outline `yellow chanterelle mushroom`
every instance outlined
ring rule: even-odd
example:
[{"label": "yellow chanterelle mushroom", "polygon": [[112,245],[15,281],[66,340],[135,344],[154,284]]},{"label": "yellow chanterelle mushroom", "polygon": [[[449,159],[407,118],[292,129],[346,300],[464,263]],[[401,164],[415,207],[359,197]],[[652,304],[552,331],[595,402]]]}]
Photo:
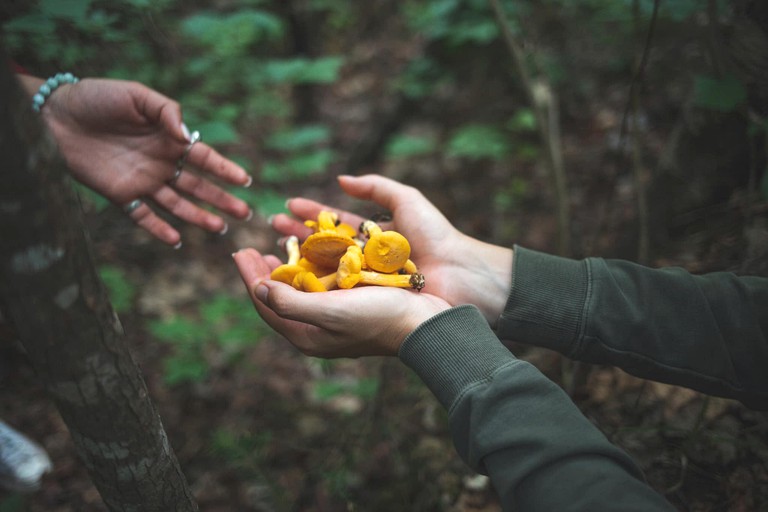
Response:
[{"label": "yellow chanterelle mushroom", "polygon": [[296,236],[290,236],[286,241],[286,249],[288,256],[288,262],[279,266],[272,271],[271,275],[271,279],[283,282],[287,284],[292,284],[295,276],[301,272],[307,271],[306,269],[298,264],[301,256],[299,248],[298,239]]},{"label": "yellow chanterelle mushroom", "polygon": [[403,268],[409,260],[411,250],[408,240],[401,234],[395,231],[384,231],[374,222],[369,220],[362,223],[360,229],[368,238],[363,250],[365,261],[372,270],[384,273],[396,272]]},{"label": "yellow chanterelle mushroom", "polygon": [[336,275],[336,281],[339,288],[348,289],[360,284],[386,286],[404,288],[411,288],[420,290],[425,286],[425,281],[423,275],[417,273],[413,274],[393,274],[362,270],[363,266],[364,256],[359,246],[354,245],[347,248],[346,253],[341,257]]},{"label": "yellow chanterelle mushroom", "polygon": [[321,267],[330,268],[335,268],[338,264],[339,260],[349,246],[356,244],[353,238],[337,229],[337,223],[338,217],[336,213],[327,211],[322,211],[318,216],[317,224],[315,228],[316,232],[309,236],[300,247],[301,255],[310,262]]}]

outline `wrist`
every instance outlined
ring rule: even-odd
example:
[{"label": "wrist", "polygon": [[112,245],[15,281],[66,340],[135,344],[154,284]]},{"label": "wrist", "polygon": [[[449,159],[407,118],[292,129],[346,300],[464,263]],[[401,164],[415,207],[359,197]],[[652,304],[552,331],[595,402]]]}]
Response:
[{"label": "wrist", "polygon": [[468,241],[462,245],[469,250],[466,260],[473,263],[465,268],[468,275],[467,280],[469,297],[465,302],[476,306],[486,319],[491,327],[495,327],[508,299],[511,290],[512,282],[513,254],[512,249],[490,244],[468,237]]},{"label": "wrist", "polygon": [[[32,94],[32,109],[39,113],[43,107],[51,96],[61,87],[70,84],[76,84],[80,80],[70,73],[59,73],[45,80],[32,77],[24,77],[22,83],[27,92]],[[33,89],[36,85],[37,89]]]}]

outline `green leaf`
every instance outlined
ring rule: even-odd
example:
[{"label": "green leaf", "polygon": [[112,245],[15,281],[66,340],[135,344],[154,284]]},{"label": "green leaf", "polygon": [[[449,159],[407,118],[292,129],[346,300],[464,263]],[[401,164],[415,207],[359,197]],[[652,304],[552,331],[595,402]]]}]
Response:
[{"label": "green leaf", "polygon": [[181,316],[175,316],[169,320],[163,321],[156,321],[150,322],[148,326],[151,333],[160,340],[180,345],[197,345],[204,342],[208,338],[209,334],[208,330],[197,323],[189,320]]},{"label": "green leaf", "polygon": [[111,204],[110,201],[98,193],[86,186],[78,182],[73,181],[73,185],[82,202],[89,205],[97,212],[101,212]]},{"label": "green leaf", "polygon": [[123,271],[118,267],[110,265],[104,265],[99,267],[98,271],[101,279],[107,288],[110,297],[110,301],[115,311],[120,312],[127,311],[131,308],[136,291],[135,287],[128,279]]},{"label": "green leaf", "polygon": [[529,108],[520,108],[505,126],[512,131],[521,132],[535,131],[536,127],[536,119],[533,111]]},{"label": "green leaf", "polygon": [[333,151],[329,149],[322,149],[312,152],[293,156],[285,161],[284,166],[293,177],[303,178],[312,175],[324,173],[332,162],[335,155]]},{"label": "green leaf", "polygon": [[321,401],[327,401],[345,393],[347,390],[347,386],[340,382],[336,381],[321,381],[315,383],[313,387],[313,393],[316,398]]},{"label": "green leaf", "polygon": [[503,158],[510,152],[510,146],[508,138],[503,132],[489,125],[471,124],[459,128],[454,134],[448,143],[448,155],[456,157],[464,157],[472,159],[477,159],[488,158],[498,160]]},{"label": "green leaf", "polygon": [[230,122],[222,121],[213,121],[210,122],[199,124],[190,129],[198,130],[201,134],[203,141],[209,144],[216,145],[214,144],[233,143],[238,141],[239,137],[237,132]]},{"label": "green leaf", "polygon": [[399,135],[392,138],[388,144],[386,150],[387,157],[393,159],[402,159],[429,154],[435,151],[437,147],[436,141],[433,137],[419,136]]},{"label": "green leaf", "polygon": [[734,111],[744,104],[747,98],[747,93],[745,88],[739,79],[732,75],[721,78],[700,75],[695,77],[694,86],[694,103],[701,107],[723,112],[730,112]]},{"label": "green leaf", "polygon": [[200,357],[178,356],[166,358],[164,366],[164,381],[171,386],[185,382],[199,382],[205,379],[208,373],[208,364]]},{"label": "green leaf", "polygon": [[222,57],[232,57],[242,55],[246,55],[249,48],[258,43],[276,41],[283,35],[284,27],[282,20],[276,16],[264,11],[252,9],[244,9],[234,13],[221,15],[209,12],[200,13],[184,20],[181,24],[181,30],[187,36],[210,48],[213,52]]},{"label": "green leaf", "polygon": [[327,142],[330,137],[330,131],[328,127],[324,125],[305,125],[277,132],[266,139],[266,147],[273,149],[284,151],[293,151],[317,144]]},{"label": "green leaf", "polygon": [[223,294],[217,294],[213,299],[203,304],[200,308],[200,314],[203,322],[209,325],[216,325],[225,320],[229,314],[236,310],[238,306],[236,299],[229,295]]},{"label": "green leaf", "polygon": [[264,67],[264,76],[272,82],[277,83],[290,83],[294,84],[311,83],[331,83],[338,79],[339,71],[345,60],[341,57],[334,57],[330,56],[313,60],[304,58],[299,58],[280,60],[273,60],[266,63]]},{"label": "green leaf", "polygon": [[261,215],[265,217],[278,213],[288,213],[285,203],[287,199],[287,196],[268,190],[256,190],[240,188],[232,191],[233,195],[240,198],[245,201]]}]

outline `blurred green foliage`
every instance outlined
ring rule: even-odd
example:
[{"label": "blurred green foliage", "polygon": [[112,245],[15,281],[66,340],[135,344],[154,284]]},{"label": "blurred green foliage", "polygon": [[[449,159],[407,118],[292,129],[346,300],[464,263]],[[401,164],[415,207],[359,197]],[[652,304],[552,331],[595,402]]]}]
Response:
[{"label": "blurred green foliage", "polygon": [[236,364],[242,357],[246,349],[259,341],[268,330],[267,326],[253,311],[252,305],[247,297],[234,297],[221,293],[208,301],[203,302],[194,316],[176,315],[166,320],[156,320],[149,323],[149,328],[153,336],[172,345],[172,355],[165,360],[165,381],[171,385],[187,382],[198,382],[205,379],[209,372],[209,361],[215,358],[222,359],[228,364]]},{"label": "blurred green foliage", "polygon": [[379,383],[378,379],[372,378],[363,378],[358,380],[349,381],[331,380],[319,380],[314,383],[313,392],[315,398],[321,401],[330,400],[339,396],[347,394],[366,400],[373,398],[379,390]]},{"label": "blurred green foliage", "polygon": [[134,299],[136,292],[136,288],[122,269],[114,265],[101,265],[98,270],[100,278],[104,283],[108,290],[110,301],[115,311],[119,313],[128,311],[132,308]]}]

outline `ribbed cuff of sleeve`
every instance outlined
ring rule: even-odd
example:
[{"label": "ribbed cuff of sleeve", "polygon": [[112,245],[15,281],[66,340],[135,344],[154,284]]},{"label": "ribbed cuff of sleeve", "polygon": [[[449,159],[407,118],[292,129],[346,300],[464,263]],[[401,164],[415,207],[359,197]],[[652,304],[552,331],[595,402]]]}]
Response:
[{"label": "ribbed cuff of sleeve", "polygon": [[510,294],[497,326],[497,333],[500,338],[553,349],[567,355],[571,353],[581,335],[585,312],[585,305],[590,290],[589,281],[589,269],[586,260],[573,260],[538,252],[514,246],[513,280]]},{"label": "ribbed cuff of sleeve", "polygon": [[422,324],[405,339],[399,351],[399,357],[405,364],[413,369],[430,389],[445,408],[450,411],[453,403],[467,387],[480,380],[487,378],[497,369],[516,358],[503,346],[488,325],[487,321],[475,306],[464,305],[455,307],[438,314]]}]

